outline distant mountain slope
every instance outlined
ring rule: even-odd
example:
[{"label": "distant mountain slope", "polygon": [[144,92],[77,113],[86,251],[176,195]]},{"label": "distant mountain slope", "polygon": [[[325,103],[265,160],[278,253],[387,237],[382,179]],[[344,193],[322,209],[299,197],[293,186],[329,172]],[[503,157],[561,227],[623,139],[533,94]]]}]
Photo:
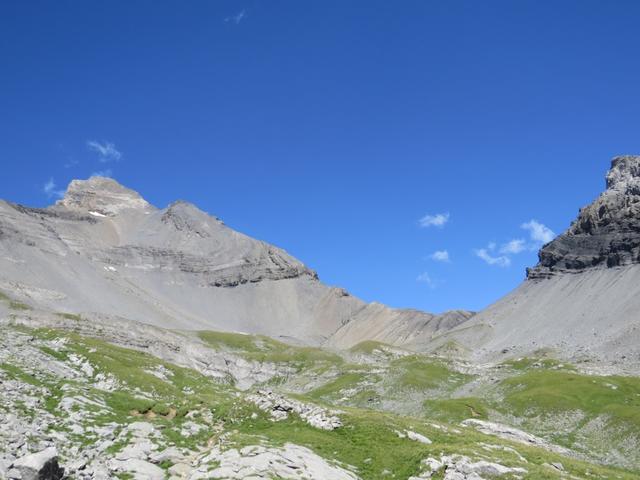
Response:
[{"label": "distant mountain slope", "polygon": [[420,351],[436,336],[464,323],[472,317],[475,313],[461,310],[449,311],[439,315],[431,314],[411,309],[393,309],[378,303],[370,303],[356,313],[350,321],[339,328],[327,341],[325,345],[341,348],[349,348],[364,340],[373,340],[388,344]]},{"label": "distant mountain slope", "polygon": [[464,325],[440,336],[429,348],[451,341],[455,341],[474,351],[478,356],[524,353],[549,348],[564,356],[597,357],[612,362],[640,362],[640,156],[622,156],[614,158],[607,176],[607,189],[591,204],[581,209],[578,217],[566,231],[540,250],[538,265],[528,270],[528,279],[515,290],[477,315]]},{"label": "distant mountain slope", "polygon": [[[318,280],[316,273],[281,249],[234,231],[215,218],[186,202],[176,202],[163,209],[158,209],[148,203],[137,193],[108,178],[94,177],[85,181],[73,180],[62,200],[45,209],[35,209],[0,201],[0,289],[33,306],[61,312],[108,314],[172,329],[212,329],[257,333],[315,344],[320,343],[353,319],[363,319],[369,311],[365,303],[341,289],[326,286]],[[407,330],[429,322],[433,316],[415,311]],[[399,314],[390,308],[382,316],[376,311],[376,318],[392,322]],[[368,331],[362,331],[352,336],[355,343],[368,338]]]}]

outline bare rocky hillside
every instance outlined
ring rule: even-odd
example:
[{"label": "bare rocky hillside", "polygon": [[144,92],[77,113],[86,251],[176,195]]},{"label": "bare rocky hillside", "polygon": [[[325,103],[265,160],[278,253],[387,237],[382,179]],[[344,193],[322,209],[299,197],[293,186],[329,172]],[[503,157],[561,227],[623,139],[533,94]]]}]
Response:
[{"label": "bare rocky hillside", "polygon": [[[416,311],[396,310],[380,306],[369,306],[342,289],[327,286],[320,282],[315,272],[281,249],[235,231],[190,203],[178,201],[161,210],[152,206],[137,193],[108,178],[94,177],[86,181],[74,180],[61,200],[46,209],[37,209],[0,201],[0,289],[33,307],[84,315],[107,314],[167,328],[191,330],[208,329],[264,334],[294,342],[320,344],[347,324],[371,320],[396,325],[388,332],[378,331],[376,339],[395,343],[439,330],[441,323],[438,316]],[[349,342],[356,343],[369,337],[370,331],[349,327]],[[459,320],[464,320],[470,315],[465,313]]]}]

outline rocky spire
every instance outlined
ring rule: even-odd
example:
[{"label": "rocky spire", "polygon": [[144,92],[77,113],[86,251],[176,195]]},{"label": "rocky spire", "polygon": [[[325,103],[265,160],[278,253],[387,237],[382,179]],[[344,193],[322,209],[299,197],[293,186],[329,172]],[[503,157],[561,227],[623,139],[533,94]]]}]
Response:
[{"label": "rocky spire", "polygon": [[528,279],[544,278],[560,273],[573,273],[594,268],[607,268],[640,263],[640,156],[627,155],[616,157],[612,160],[611,167],[606,176],[606,189],[594,202],[580,210],[578,217],[571,225],[567,231],[543,247],[539,253],[539,262],[537,266],[527,270]]},{"label": "rocky spire", "polygon": [[69,185],[63,198],[56,203],[56,207],[65,207],[72,210],[80,210],[101,216],[113,216],[126,209],[150,209],[154,208],[136,192],[121,185],[116,181],[110,178],[95,176],[85,180],[73,180]]}]

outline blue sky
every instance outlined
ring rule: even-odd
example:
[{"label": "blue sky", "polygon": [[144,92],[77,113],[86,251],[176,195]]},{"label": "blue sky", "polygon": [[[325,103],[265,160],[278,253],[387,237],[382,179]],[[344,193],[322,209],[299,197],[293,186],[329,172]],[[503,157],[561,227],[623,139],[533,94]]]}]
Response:
[{"label": "blue sky", "polygon": [[511,290],[524,278],[525,267],[536,263],[536,248],[546,238],[565,229],[579,210],[601,192],[611,156],[640,152],[640,35],[640,1],[322,1],[211,1],[0,2],[0,158],[3,166],[0,197],[36,207],[50,204],[70,180],[105,171],[161,208],[177,198],[189,200],[241,231],[284,248],[316,270],[324,282],[342,286],[366,300],[433,311],[455,308],[480,309]]}]

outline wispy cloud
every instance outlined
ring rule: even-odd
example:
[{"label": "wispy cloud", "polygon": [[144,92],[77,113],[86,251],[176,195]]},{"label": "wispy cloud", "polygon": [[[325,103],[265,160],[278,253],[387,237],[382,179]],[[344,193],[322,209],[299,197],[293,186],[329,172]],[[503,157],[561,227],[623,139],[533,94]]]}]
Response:
[{"label": "wispy cloud", "polygon": [[474,252],[475,255],[489,265],[495,266],[506,267],[511,266],[511,260],[508,256],[504,255],[495,255],[491,253],[495,248],[495,245],[490,244],[487,248],[475,249]]},{"label": "wispy cloud", "polygon": [[122,154],[116,147],[114,143],[105,141],[101,143],[101,142],[90,140],[86,142],[86,144],[88,149],[98,154],[99,162],[104,163],[121,160]]},{"label": "wispy cloud", "polygon": [[443,228],[445,224],[449,222],[450,216],[448,212],[446,213],[440,213],[432,215],[428,214],[419,219],[419,225],[424,228],[427,228],[433,226],[440,228]]},{"label": "wispy cloud", "polygon": [[497,247],[496,243],[492,242],[487,247],[474,250],[474,254],[490,265],[494,265],[504,267],[510,266],[512,257],[524,251],[536,251],[544,244],[548,243],[555,237],[555,233],[545,225],[535,220],[531,220],[528,222],[522,223],[519,227],[529,232],[529,239],[519,238],[513,239]]},{"label": "wispy cloud", "polygon": [[68,169],[69,168],[73,167],[79,164],[79,162],[78,160],[73,158],[74,157],[68,157],[67,161],[65,162],[63,166]]},{"label": "wispy cloud", "polygon": [[112,177],[113,173],[111,169],[106,169],[104,170],[96,171],[91,174],[90,176],[93,177]]},{"label": "wispy cloud", "polygon": [[416,279],[417,282],[426,284],[429,288],[433,289],[437,286],[437,282],[426,272],[424,272],[419,275]]},{"label": "wispy cloud", "polygon": [[434,252],[428,257],[432,260],[440,262],[446,263],[450,262],[450,258],[449,254],[447,250],[439,250]]},{"label": "wispy cloud", "polygon": [[529,231],[530,237],[533,242],[540,244],[545,244],[553,240],[555,233],[550,229],[543,224],[534,219],[533,219],[528,222],[522,224],[521,228]]},{"label": "wispy cloud", "polygon": [[246,9],[244,9],[234,15],[229,16],[224,19],[224,21],[228,23],[229,22],[235,23],[237,25],[245,18],[246,14]]},{"label": "wispy cloud", "polygon": [[501,254],[511,255],[512,254],[517,254],[527,249],[526,243],[524,239],[513,239],[506,243],[501,246],[499,250]]},{"label": "wispy cloud", "polygon": [[51,178],[43,185],[43,193],[49,198],[62,198],[66,192],[64,190],[60,190],[56,188],[56,184],[53,178]]}]

